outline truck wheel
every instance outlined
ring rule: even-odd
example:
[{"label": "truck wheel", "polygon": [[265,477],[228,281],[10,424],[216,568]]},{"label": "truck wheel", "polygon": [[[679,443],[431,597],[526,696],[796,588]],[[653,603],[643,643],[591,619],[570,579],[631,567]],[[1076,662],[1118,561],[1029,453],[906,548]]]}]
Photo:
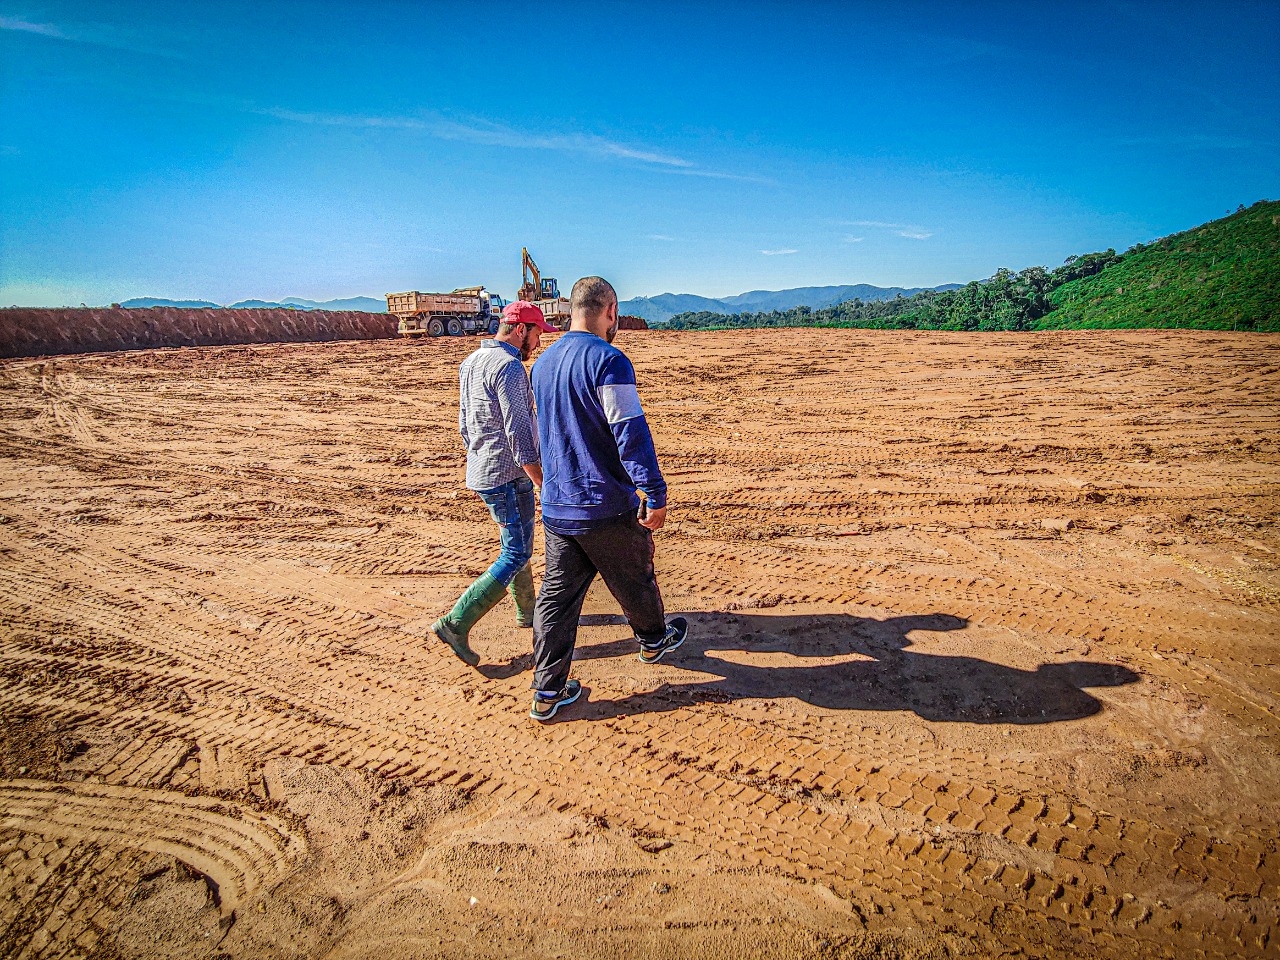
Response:
[{"label": "truck wheel", "polygon": [[454,318],[450,318],[447,323],[447,331],[450,336],[461,336],[464,332],[464,328],[461,320]]},{"label": "truck wheel", "polygon": [[445,331],[444,323],[440,318],[432,317],[427,324],[427,332],[430,337],[438,337],[443,335]]}]

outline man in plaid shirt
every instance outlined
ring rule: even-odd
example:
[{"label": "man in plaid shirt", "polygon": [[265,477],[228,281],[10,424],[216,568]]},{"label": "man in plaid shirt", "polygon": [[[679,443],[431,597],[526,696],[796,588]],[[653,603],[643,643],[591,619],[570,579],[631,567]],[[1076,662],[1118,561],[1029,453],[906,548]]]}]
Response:
[{"label": "man in plaid shirt", "polygon": [[536,305],[521,300],[506,306],[495,339],[482,341],[481,347],[464,360],[459,370],[460,398],[459,430],[467,450],[466,485],[482,498],[500,529],[501,552],[489,569],[467,588],[449,613],[437,620],[430,629],[463,661],[474,667],[480,659],[468,643],[469,630],[510,591],[516,604],[517,626],[532,627],[535,596],[531,566],[535,514],[534,489],[542,484],[537,425],[528,375],[523,365],[539,348],[542,331],[555,332]]}]

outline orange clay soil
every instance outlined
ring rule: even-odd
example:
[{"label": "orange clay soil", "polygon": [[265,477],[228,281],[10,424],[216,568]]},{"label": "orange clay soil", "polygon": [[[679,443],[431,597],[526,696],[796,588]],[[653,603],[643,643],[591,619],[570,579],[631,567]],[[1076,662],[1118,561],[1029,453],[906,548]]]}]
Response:
[{"label": "orange clay soil", "polygon": [[531,636],[502,604],[472,634],[483,664],[472,671],[423,634],[496,552],[497,533],[479,499],[465,490],[456,418],[456,367],[475,339],[220,347],[6,362],[0,379],[0,957],[639,957],[1276,956],[1280,914],[1280,726],[1276,664],[1280,632],[1280,340],[1263,335],[1170,332],[990,334],[799,332],[623,332],[671,491],[670,523],[657,537],[657,567],[669,611],[690,617],[691,639],[657,666],[643,666],[615,603],[598,583],[587,598],[575,670],[590,696],[545,726],[528,719]]},{"label": "orange clay soil", "polygon": [[115,308],[0,308],[0,358],[151,348],[256,343],[308,342],[384,338],[396,335],[397,318],[386,314],[350,311],[236,308],[196,309],[169,307],[125,309]]}]

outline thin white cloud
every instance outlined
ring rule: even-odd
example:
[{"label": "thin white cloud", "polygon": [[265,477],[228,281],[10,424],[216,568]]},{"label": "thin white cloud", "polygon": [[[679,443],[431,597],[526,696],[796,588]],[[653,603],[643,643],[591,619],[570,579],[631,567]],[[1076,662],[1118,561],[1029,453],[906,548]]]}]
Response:
[{"label": "thin white cloud", "polygon": [[52,24],[34,23],[13,17],[5,16],[0,16],[0,30],[19,32],[25,32],[56,39],[70,40],[72,38],[63,33],[58,27]]},{"label": "thin white cloud", "polygon": [[844,238],[844,242],[849,243],[859,243],[864,241],[864,237],[847,236]]},{"label": "thin white cloud", "polygon": [[769,178],[751,175],[746,175],[699,169],[666,169],[662,172],[684,175],[715,179],[719,179],[759,184],[772,184],[776,182]]},{"label": "thin white cloud", "polygon": [[158,47],[153,38],[140,36],[136,31],[130,31],[104,24],[59,25],[50,23],[38,23],[7,15],[0,15],[0,30],[30,34],[54,40],[148,54],[173,59],[181,59],[182,55]]},{"label": "thin white cloud", "polygon": [[252,107],[249,112],[287,121],[308,124],[335,126],[397,128],[402,129],[427,129],[427,123],[416,118],[349,115],[296,111],[272,107],[264,108]]},{"label": "thin white cloud", "polygon": [[[932,231],[918,225],[902,223],[871,220],[847,220],[845,221],[837,221],[840,225],[878,229],[889,230],[901,237],[920,240],[928,239],[933,235]],[[858,242],[863,238],[846,237],[846,242]]]},{"label": "thin white cloud", "polygon": [[797,249],[778,249],[774,250],[761,250],[760,253],[767,256],[788,255],[795,254],[799,252]]},{"label": "thin white cloud", "polygon": [[[643,162],[691,169],[694,165],[690,161],[609,141],[598,137],[583,137],[582,141],[603,153],[621,158],[638,160]],[[550,149],[564,149],[561,143],[548,144]]]},{"label": "thin white cloud", "polygon": [[760,183],[771,182],[763,178],[704,169],[684,158],[646,147],[621,142],[590,134],[531,135],[503,124],[477,118],[464,122],[430,115],[412,116],[344,114],[290,110],[285,108],[250,106],[249,112],[286,121],[315,125],[415,130],[440,139],[516,149],[533,149],[566,152],[635,161],[663,172],[698,177]]},{"label": "thin white cloud", "polygon": [[599,136],[576,134],[544,136],[530,136],[511,127],[487,121],[475,121],[468,123],[444,120],[433,120],[422,125],[432,134],[440,138],[496,146],[576,152],[587,152],[603,156],[634,160],[644,163],[687,169],[693,168],[695,164],[682,158],[610,140]]},{"label": "thin white cloud", "polygon": [[648,240],[667,242],[674,242],[675,238],[670,236],[655,234],[648,235]]}]

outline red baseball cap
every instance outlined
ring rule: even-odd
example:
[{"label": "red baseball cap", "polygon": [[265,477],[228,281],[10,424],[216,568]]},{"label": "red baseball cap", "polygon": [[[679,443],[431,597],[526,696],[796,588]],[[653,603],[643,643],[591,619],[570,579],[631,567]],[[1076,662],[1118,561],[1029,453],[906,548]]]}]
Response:
[{"label": "red baseball cap", "polygon": [[557,328],[548,323],[539,307],[527,301],[519,300],[508,304],[503,310],[502,318],[504,323],[513,324],[527,324],[532,325],[545,332],[559,332]]}]

